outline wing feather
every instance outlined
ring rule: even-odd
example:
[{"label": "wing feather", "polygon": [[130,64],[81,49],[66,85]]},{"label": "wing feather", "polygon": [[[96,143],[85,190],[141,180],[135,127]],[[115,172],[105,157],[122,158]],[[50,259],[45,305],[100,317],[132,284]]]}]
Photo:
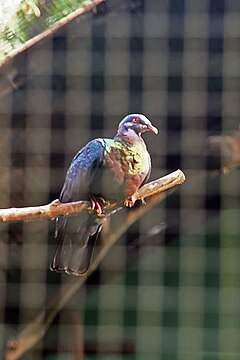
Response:
[{"label": "wing feather", "polygon": [[67,172],[65,180],[60,196],[60,202],[66,202],[82,200],[86,200],[89,194],[89,189],[101,170],[104,158],[105,150],[104,143],[100,140],[95,139],[90,142],[77,153],[73,159],[71,164]]}]

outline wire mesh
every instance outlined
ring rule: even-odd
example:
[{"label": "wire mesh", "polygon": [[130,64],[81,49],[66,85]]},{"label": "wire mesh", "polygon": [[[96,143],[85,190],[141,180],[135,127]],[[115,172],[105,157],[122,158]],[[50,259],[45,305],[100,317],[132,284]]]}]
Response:
[{"label": "wire mesh", "polygon": [[[240,37],[240,7],[238,1],[218,0],[108,1],[97,8],[96,12],[70,24],[50,38],[25,52],[1,70],[0,100],[0,168],[0,207],[25,206],[44,204],[58,197],[66,170],[73,156],[86,142],[95,137],[113,137],[121,117],[131,112],[143,112],[160,130],[158,137],[144,136],[153,161],[152,180],[180,167],[186,172],[187,182],[133,225],[106,257],[98,269],[61,312],[49,329],[43,341],[26,355],[26,359],[135,359],[188,360],[238,359],[240,354],[239,281],[240,277],[239,168],[226,175],[212,172],[206,150],[208,135],[228,133],[236,129],[239,123]],[[8,339],[16,336],[27,323],[31,322],[40,309],[45,307],[48,299],[61,292],[63,284],[73,281],[69,276],[52,273],[48,268],[55,246],[53,237],[54,227],[53,222],[42,221],[22,224],[1,224],[0,270],[0,346],[3,353]],[[126,220],[126,211],[115,215],[112,220],[113,229]]]}]

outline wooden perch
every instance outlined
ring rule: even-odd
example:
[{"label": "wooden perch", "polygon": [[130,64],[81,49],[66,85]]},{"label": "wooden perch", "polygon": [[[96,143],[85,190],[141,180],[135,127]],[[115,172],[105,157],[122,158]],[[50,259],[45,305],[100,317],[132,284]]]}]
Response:
[{"label": "wooden perch", "polygon": [[[135,194],[135,199],[150,198],[145,206],[141,206],[128,213],[126,222],[122,223],[116,230],[104,234],[105,241],[97,247],[90,269],[86,276],[73,278],[71,283],[65,284],[61,291],[52,301],[48,303],[47,308],[39,312],[35,319],[22,330],[16,338],[8,341],[8,347],[4,359],[7,360],[17,360],[38,342],[42,339],[51,323],[59,312],[85,282],[89,275],[93,272],[110,249],[127,229],[136,221],[154,206],[154,205],[167,196],[167,190],[181,184],[185,181],[185,174],[180,169],[145,185]],[[34,208],[12,209],[1,210],[1,219],[5,221],[26,221],[40,219],[50,219],[62,215],[69,216],[79,213],[84,210],[89,206],[88,202],[79,202],[68,204],[61,204],[56,201],[48,205]],[[124,205],[120,204],[114,204],[105,208],[105,211],[110,215]]]},{"label": "wooden perch", "polygon": [[[59,216],[63,215],[66,216],[72,216],[80,213],[85,210],[90,209],[91,205],[89,201],[80,201],[68,203],[62,203],[58,200],[55,200],[49,204],[40,206],[18,208],[0,209],[0,221],[7,222],[16,222],[21,221],[25,222],[30,221],[44,219],[53,220]],[[185,176],[181,170],[178,170],[161,178],[151,182],[145,185],[141,188],[134,195],[135,200],[139,200],[143,198],[147,198],[153,195],[155,195],[172,187],[180,184],[184,182]],[[110,215],[117,210],[123,207],[123,203],[116,203],[114,204],[108,205],[102,210],[108,215]]]}]

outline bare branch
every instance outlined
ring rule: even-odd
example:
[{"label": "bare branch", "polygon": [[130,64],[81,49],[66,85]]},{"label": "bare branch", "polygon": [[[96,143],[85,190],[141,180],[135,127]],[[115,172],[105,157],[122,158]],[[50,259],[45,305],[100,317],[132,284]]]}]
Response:
[{"label": "bare branch", "polygon": [[[4,209],[0,209],[0,221],[7,222],[11,222],[24,221],[24,222],[43,219],[53,220],[57,217],[62,215],[65,216],[70,216],[75,215],[80,213],[84,210],[90,209],[90,203],[87,201],[80,201],[69,203],[62,203],[58,200],[55,200],[49,204],[40,206],[32,207],[14,208]],[[146,198],[170,188],[176,185],[180,184],[185,181],[185,176],[181,170],[178,170],[161,178],[151,182],[145,185],[141,188],[134,195],[134,199],[138,200]],[[103,210],[108,216],[119,209],[123,207],[123,203],[114,203],[116,204],[107,205]]]},{"label": "bare branch", "polygon": [[90,207],[90,203],[87,201],[80,201],[69,203],[62,203],[58,200],[55,200],[49,204],[32,207],[15,208],[1,209],[0,212],[0,221],[7,222],[17,222],[21,221],[26,222],[36,220],[40,220],[44,219],[53,220],[60,215],[69,216],[77,214]]},{"label": "bare branch", "polygon": [[[96,249],[90,270],[85,277],[75,278],[74,277],[73,282],[65,285],[63,289],[61,289],[61,296],[57,296],[48,304],[47,309],[42,310],[31,323],[26,326],[16,339],[9,340],[8,345],[8,349],[5,355],[5,360],[17,360],[26,352],[36,344],[45,334],[48,328],[58,313],[67,303],[83,284],[90,275],[97,267],[106,254],[128,228],[130,226],[160,201],[167,196],[166,190],[167,190],[181,184],[185,181],[185,174],[180,170],[176,171],[143,186],[134,196],[136,200],[151,197],[145,206],[142,206],[132,211],[128,214],[127,221],[120,225],[115,231],[105,235],[108,240],[104,242]],[[121,204],[114,204],[108,208],[109,214],[124,206]],[[88,206],[87,202],[83,204],[80,201],[80,208],[78,209],[78,213]],[[64,212],[64,207],[60,207],[58,215],[66,215]],[[76,213],[76,208],[69,207],[67,211],[72,211],[71,215]],[[50,205],[58,208],[59,204]]]}]

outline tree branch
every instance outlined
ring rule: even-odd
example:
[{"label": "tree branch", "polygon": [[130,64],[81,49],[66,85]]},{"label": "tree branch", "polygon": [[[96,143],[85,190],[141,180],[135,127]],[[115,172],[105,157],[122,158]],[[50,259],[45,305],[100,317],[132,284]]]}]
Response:
[{"label": "tree branch", "polygon": [[[39,0],[36,4],[31,1],[19,1],[19,4],[11,7],[12,14],[10,11],[10,5],[5,9],[6,13],[4,19],[6,20],[0,26],[0,39],[2,42],[2,46],[0,50],[0,67],[6,64],[13,58],[48,36],[53,34],[63,26],[80,16],[89,11],[96,9],[96,6],[106,0],[80,0],[82,1],[70,0],[64,4],[62,1],[49,2],[49,7]],[[73,12],[72,9],[76,9]],[[9,14],[11,15],[9,19]]]},{"label": "tree branch", "polygon": [[[185,175],[180,169],[143,186],[134,196],[136,199],[150,198],[146,205],[135,209],[128,214],[127,221],[122,224],[113,232],[105,233],[107,240],[98,246],[95,252],[91,267],[86,276],[78,278],[74,278],[70,284],[66,284],[61,291],[61,295],[57,295],[47,306],[47,309],[42,310],[31,323],[26,326],[19,334],[16,339],[9,340],[7,351],[4,360],[17,360],[26,352],[36,344],[45,334],[48,328],[58,313],[67,303],[83,284],[90,275],[96,268],[107,253],[126,230],[136,221],[160,201],[164,199],[167,195],[167,190],[181,184],[185,181]],[[28,219],[26,209],[22,213],[21,221],[31,220],[39,218],[51,218],[51,216],[67,215],[69,216],[81,212],[89,206],[88,202],[78,202],[72,206],[66,207],[67,204],[51,204],[39,208],[47,210],[47,213],[38,212],[38,217],[32,213],[32,207],[30,213],[28,213]],[[122,207],[124,204],[116,204],[106,207],[106,211],[110,214]],[[12,214],[10,214],[10,222],[13,219]],[[20,221],[19,213],[16,218]],[[53,206],[54,212],[51,212]],[[17,210],[21,212],[22,208]],[[15,211],[12,212],[16,216]],[[49,215],[49,210],[51,215]]]},{"label": "tree branch", "polygon": [[[16,222],[21,221],[26,222],[36,220],[44,219],[53,220],[59,216],[71,216],[76,215],[80,213],[85,210],[90,210],[91,206],[90,202],[86,201],[79,201],[68,203],[62,203],[58,200],[55,200],[49,204],[40,206],[18,208],[0,209],[0,221],[7,222]],[[161,178],[151,182],[145,185],[138,190],[134,195],[134,200],[140,200],[155,195],[172,187],[180,184],[184,182],[185,176],[181,170],[178,170]],[[123,207],[123,203],[116,203],[105,206],[102,211],[108,216],[115,212]]]}]

